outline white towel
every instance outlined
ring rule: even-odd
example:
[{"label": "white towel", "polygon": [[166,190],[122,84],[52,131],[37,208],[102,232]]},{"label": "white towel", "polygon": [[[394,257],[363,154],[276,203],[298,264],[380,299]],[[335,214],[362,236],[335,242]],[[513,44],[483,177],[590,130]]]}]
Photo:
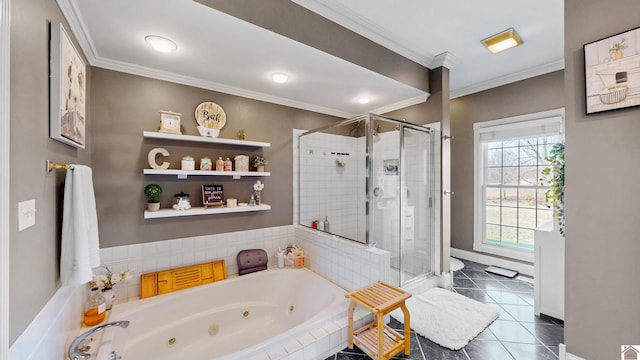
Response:
[{"label": "white towel", "polygon": [[93,275],[92,268],[100,266],[98,226],[91,167],[73,164],[67,171],[65,182],[61,247],[60,276],[63,285],[77,286],[92,280]]}]

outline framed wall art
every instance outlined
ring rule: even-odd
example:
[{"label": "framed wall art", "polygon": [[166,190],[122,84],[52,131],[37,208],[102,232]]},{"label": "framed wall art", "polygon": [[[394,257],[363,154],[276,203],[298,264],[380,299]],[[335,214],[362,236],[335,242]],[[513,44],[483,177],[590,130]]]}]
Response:
[{"label": "framed wall art", "polygon": [[590,114],[640,105],[640,28],[631,30],[589,43],[584,45],[586,96],[586,113]]},{"label": "framed wall art", "polygon": [[50,32],[50,76],[49,80],[50,96],[50,138],[78,148],[85,148],[86,136],[85,132],[86,124],[86,66],[80,54],[76,49],[61,23],[52,22]]}]

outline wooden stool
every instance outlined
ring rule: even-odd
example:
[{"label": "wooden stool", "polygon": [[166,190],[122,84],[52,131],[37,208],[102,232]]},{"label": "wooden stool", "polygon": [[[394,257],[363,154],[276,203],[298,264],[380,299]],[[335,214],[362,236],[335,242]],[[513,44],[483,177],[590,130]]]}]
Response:
[{"label": "wooden stool", "polygon": [[[410,355],[410,314],[405,305],[405,300],[411,297],[410,293],[382,282],[379,282],[346,294],[345,296],[351,300],[348,313],[349,329],[348,347],[352,350],[354,344],[372,358],[376,360],[387,360],[404,350],[404,355]],[[404,316],[404,336],[384,324],[383,316],[400,307]],[[374,321],[354,331],[353,326],[353,314],[357,303],[374,314]]]}]

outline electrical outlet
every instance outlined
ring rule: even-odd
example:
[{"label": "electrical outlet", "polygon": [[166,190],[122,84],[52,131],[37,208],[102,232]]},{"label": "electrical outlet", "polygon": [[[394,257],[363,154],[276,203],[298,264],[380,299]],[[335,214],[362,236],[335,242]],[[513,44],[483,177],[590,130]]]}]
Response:
[{"label": "electrical outlet", "polygon": [[35,204],[35,200],[27,200],[18,204],[18,231],[21,231],[31,226],[35,225],[36,211]]}]

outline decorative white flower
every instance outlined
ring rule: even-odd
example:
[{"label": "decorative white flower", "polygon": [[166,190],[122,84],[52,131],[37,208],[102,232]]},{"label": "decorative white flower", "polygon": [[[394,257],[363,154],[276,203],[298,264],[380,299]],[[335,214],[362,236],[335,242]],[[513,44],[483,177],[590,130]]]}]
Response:
[{"label": "decorative white flower", "polygon": [[264,185],[259,179],[253,186],[254,191],[262,191],[264,187]]},{"label": "decorative white flower", "polygon": [[101,265],[100,267],[106,269],[106,274],[94,274],[93,280],[88,283],[91,286],[99,286],[105,288],[112,288],[116,284],[122,281],[128,281],[132,279],[132,276],[129,271],[122,271],[118,273],[112,273],[109,268],[105,265]]}]

